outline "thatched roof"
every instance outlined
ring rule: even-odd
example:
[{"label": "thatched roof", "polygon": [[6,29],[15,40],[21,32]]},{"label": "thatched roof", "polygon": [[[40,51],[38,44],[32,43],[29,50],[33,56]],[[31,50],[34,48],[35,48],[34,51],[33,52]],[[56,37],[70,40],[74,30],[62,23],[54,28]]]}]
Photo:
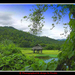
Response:
[{"label": "thatched roof", "polygon": [[32,48],[33,50],[36,49],[43,49],[41,45],[39,44],[38,44]]}]

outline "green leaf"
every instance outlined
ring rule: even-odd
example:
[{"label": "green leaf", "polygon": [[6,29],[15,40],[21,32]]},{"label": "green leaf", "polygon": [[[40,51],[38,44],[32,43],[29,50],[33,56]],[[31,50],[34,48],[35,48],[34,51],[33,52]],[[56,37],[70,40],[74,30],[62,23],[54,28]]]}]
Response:
[{"label": "green leaf", "polygon": [[33,64],[30,66],[34,69],[32,70],[37,70],[37,68],[35,64]]},{"label": "green leaf", "polygon": [[74,55],[73,46],[72,46],[70,51],[68,53],[68,57],[69,59]]},{"label": "green leaf", "polygon": [[68,55],[69,60],[74,54],[74,52],[72,52],[72,53]]},{"label": "green leaf", "polygon": [[69,15],[69,19],[71,19],[71,17],[72,13],[70,11]]},{"label": "green leaf", "polygon": [[42,70],[46,70],[47,68],[47,64],[45,65],[43,65]]},{"label": "green leaf", "polygon": [[31,9],[30,10],[31,12]]},{"label": "green leaf", "polygon": [[27,16],[22,17],[25,18],[27,18]]}]

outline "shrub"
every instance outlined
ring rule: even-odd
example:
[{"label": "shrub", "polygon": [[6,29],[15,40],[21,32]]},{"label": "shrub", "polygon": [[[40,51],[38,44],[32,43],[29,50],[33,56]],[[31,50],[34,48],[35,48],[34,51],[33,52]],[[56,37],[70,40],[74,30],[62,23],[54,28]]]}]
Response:
[{"label": "shrub", "polygon": [[41,71],[39,70],[43,71],[41,70],[46,70],[47,66],[47,65],[44,61],[40,59],[40,61],[37,57],[34,61],[36,62],[34,63],[33,63],[29,66],[26,67],[26,70],[37,71]]},{"label": "shrub", "polygon": [[26,62],[26,56],[21,53],[20,48],[17,47],[12,41],[8,40],[5,40],[1,42],[0,45],[0,54],[1,52],[0,57],[3,57],[1,58],[0,59],[0,70],[22,70],[20,69],[25,70],[25,67],[24,67],[26,64],[25,60]]},{"label": "shrub", "polygon": [[8,40],[9,41],[5,40],[1,42],[0,45],[0,52],[3,56],[7,56],[12,54],[15,53],[21,53],[20,48],[15,45],[12,41]]},{"label": "shrub", "polygon": [[48,45],[44,48],[48,50],[53,50],[54,48],[54,46],[52,45]]},{"label": "shrub", "polygon": [[47,44],[45,48],[44,46],[44,49],[51,50],[60,50],[61,46],[57,44],[58,45],[54,44]]},{"label": "shrub", "polygon": [[22,54],[12,54],[14,55],[5,56],[2,58],[0,58],[1,62],[0,60],[0,70],[22,70],[20,69],[25,70],[25,64],[26,66],[25,62],[26,64],[25,60],[26,62],[26,56]]},{"label": "shrub", "polygon": [[0,44],[3,44],[4,46],[14,43],[10,40],[7,39],[3,40],[0,42]]}]

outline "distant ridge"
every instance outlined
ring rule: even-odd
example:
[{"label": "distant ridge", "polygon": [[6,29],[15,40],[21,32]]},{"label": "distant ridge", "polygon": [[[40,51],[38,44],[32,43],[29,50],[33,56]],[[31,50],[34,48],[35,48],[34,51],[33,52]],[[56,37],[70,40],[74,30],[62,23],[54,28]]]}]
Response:
[{"label": "distant ridge", "polygon": [[56,39],[59,41],[65,41],[67,39]]}]

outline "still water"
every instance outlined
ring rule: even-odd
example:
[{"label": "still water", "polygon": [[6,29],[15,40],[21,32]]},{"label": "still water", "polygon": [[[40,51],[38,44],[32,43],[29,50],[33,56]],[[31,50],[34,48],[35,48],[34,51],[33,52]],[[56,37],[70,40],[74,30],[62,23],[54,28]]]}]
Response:
[{"label": "still water", "polygon": [[42,56],[38,57],[35,58],[43,59],[44,62],[47,63],[54,59],[55,59],[56,62],[58,60],[58,58],[51,58],[47,56],[43,57],[44,56],[40,57]]},{"label": "still water", "polygon": [[58,59],[59,58],[51,58],[49,59],[44,60],[45,63],[47,63],[54,59],[55,59],[56,62]]}]

